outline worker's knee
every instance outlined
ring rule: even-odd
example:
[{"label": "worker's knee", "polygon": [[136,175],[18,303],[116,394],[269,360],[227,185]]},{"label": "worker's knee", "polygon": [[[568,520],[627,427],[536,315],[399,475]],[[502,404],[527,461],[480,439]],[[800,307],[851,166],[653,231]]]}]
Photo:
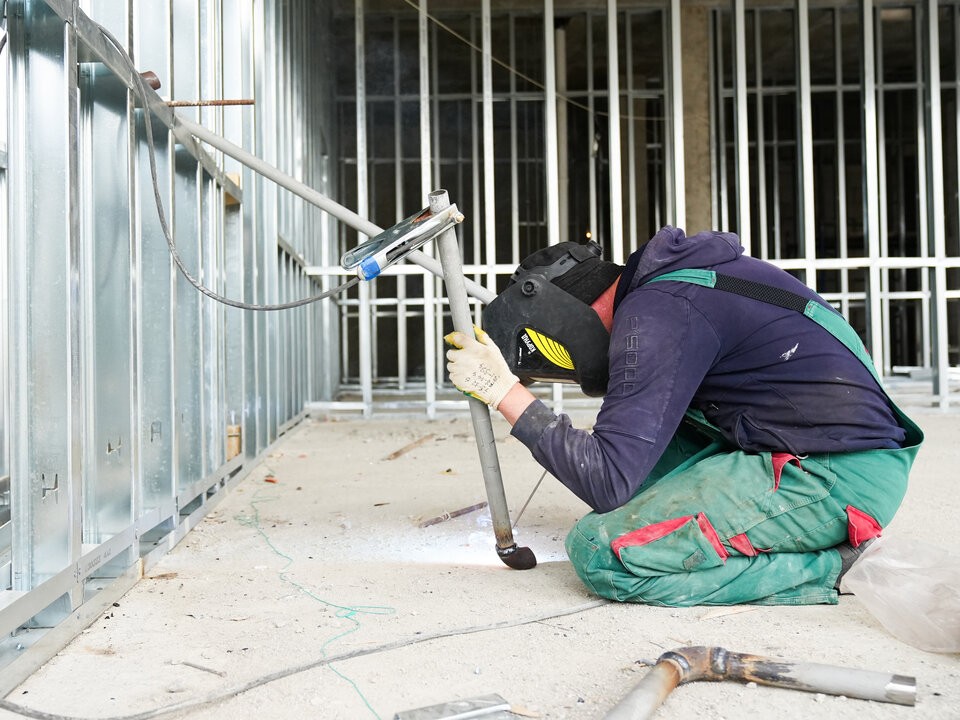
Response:
[{"label": "worker's knee", "polygon": [[604,528],[595,521],[596,515],[592,513],[579,521],[568,533],[565,544],[569,559],[577,574],[590,591],[602,597],[615,600],[615,586],[612,580],[612,575],[615,571],[611,564],[617,560],[610,549],[609,540],[605,538]]},{"label": "worker's knee", "polygon": [[586,587],[596,595],[612,600],[623,602],[647,602],[644,596],[644,589],[650,579],[638,576],[628,571],[611,548],[610,541],[603,523],[598,521],[599,515],[591,513],[579,521],[568,534],[566,540],[566,549],[573,568]]}]

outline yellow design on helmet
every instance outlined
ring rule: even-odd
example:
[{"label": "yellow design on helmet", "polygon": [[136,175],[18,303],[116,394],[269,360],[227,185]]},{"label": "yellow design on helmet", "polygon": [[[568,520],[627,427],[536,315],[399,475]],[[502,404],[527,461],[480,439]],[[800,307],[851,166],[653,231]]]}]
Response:
[{"label": "yellow design on helmet", "polygon": [[536,347],[550,362],[559,367],[568,370],[574,370],[574,364],[570,354],[564,346],[558,342],[527,327],[526,331]]}]

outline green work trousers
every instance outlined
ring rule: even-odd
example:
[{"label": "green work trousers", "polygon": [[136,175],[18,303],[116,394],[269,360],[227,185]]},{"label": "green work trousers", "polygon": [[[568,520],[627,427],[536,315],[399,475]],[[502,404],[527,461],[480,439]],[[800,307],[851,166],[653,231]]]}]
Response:
[{"label": "green work trousers", "polygon": [[748,453],[725,444],[700,414],[690,412],[640,491],[623,506],[605,514],[589,513],[569,533],[565,544],[574,569],[592,592],[609,599],[668,606],[755,604],[792,604],[837,603],[836,581],[841,567],[839,554],[833,547],[848,539],[855,545],[876,535],[891,521],[905,494],[910,467],[922,440],[922,432],[897,409],[899,420],[907,431],[906,448],[795,456],[784,453]]}]

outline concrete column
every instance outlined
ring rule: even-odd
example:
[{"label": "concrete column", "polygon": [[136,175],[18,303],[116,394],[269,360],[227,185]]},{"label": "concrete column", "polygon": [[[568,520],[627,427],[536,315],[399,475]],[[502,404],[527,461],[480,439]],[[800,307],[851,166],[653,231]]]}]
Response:
[{"label": "concrete column", "polygon": [[709,8],[682,4],[681,9],[682,64],[685,192],[686,204],[686,230],[690,234],[711,228],[712,207],[710,125],[710,84],[709,71],[710,63]]}]

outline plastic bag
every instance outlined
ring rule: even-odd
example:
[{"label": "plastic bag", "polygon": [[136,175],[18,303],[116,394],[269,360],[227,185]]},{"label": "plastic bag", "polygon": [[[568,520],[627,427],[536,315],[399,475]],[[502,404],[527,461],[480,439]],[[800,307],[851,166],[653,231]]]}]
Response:
[{"label": "plastic bag", "polygon": [[856,561],[842,579],[840,591],[853,593],[873,616],[895,637],[922,650],[941,653],[960,653],[960,558],[940,548],[910,539],[893,536],[877,538]]}]

